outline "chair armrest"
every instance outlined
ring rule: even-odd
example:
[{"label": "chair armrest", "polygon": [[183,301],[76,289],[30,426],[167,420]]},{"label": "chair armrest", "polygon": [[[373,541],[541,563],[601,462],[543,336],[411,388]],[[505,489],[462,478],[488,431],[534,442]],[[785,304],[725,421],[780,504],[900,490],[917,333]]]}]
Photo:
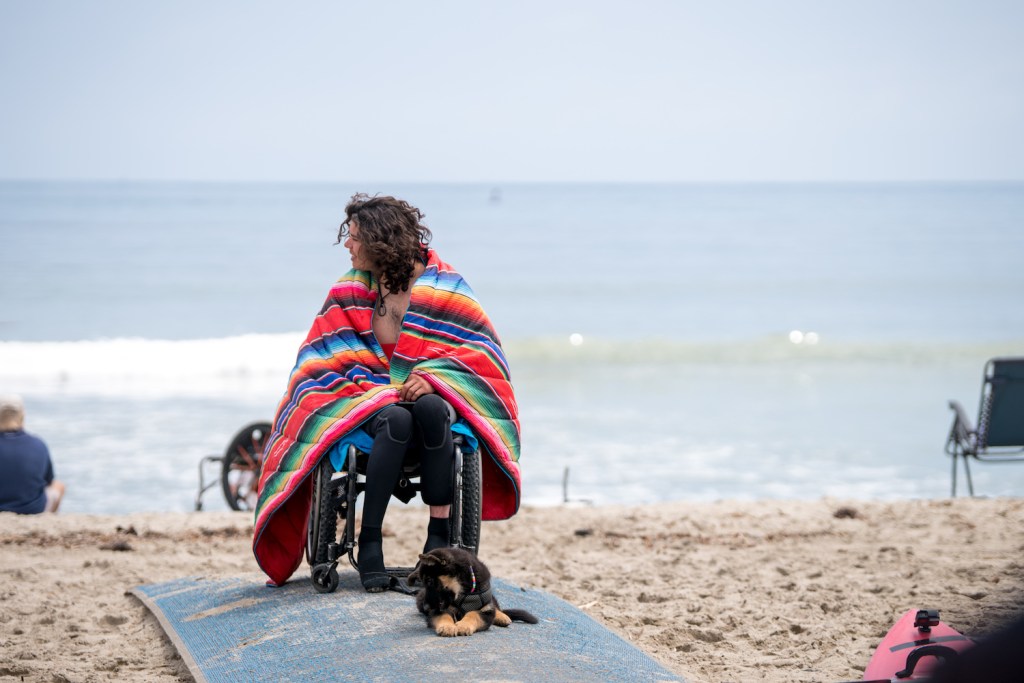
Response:
[{"label": "chair armrest", "polygon": [[970,419],[960,403],[950,400],[949,407],[954,413],[954,419],[946,445],[946,452],[952,455],[958,452],[968,454],[975,454],[977,442],[975,429],[971,425]]},{"label": "chair armrest", "polygon": [[951,400],[949,404],[950,409],[954,411],[955,415],[955,423],[959,423],[969,433],[974,433],[974,428],[972,427],[970,419],[961,404],[957,401]]}]

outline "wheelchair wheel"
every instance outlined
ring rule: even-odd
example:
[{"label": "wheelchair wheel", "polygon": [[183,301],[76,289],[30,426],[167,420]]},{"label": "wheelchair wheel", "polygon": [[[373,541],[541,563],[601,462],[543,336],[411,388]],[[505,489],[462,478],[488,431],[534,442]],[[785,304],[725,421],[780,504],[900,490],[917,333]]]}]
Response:
[{"label": "wheelchair wheel", "polygon": [[248,511],[255,509],[257,497],[257,489],[264,453],[265,443],[271,432],[271,424],[267,422],[256,422],[248,425],[237,433],[224,454],[221,477],[222,488],[227,503],[233,510]]},{"label": "wheelchair wheel", "polygon": [[450,517],[450,538],[458,545],[476,555],[479,550],[482,506],[482,475],[480,453],[478,450],[468,454],[463,454],[461,471],[456,473],[453,506],[453,513]]},{"label": "wheelchair wheel", "polygon": [[338,513],[331,487],[333,470],[329,457],[325,456],[314,471],[312,499],[308,527],[306,557],[309,564],[314,566],[327,562],[328,544],[336,541]]},{"label": "wheelchair wheel", "polygon": [[333,592],[337,589],[340,579],[336,566],[330,563],[320,564],[315,566],[312,573],[312,582],[315,590],[320,593],[328,593]]}]

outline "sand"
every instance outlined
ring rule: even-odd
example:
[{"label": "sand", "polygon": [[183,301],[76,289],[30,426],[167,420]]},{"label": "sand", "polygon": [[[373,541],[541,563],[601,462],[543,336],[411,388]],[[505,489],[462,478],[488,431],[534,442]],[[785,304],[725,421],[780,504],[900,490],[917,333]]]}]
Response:
[{"label": "sand", "polygon": [[[884,502],[821,500],[658,504],[639,507],[585,507],[525,508],[512,521],[484,523],[481,557],[498,577],[552,593],[577,606],[691,682],[858,680],[874,648],[895,619],[908,609],[938,608],[945,622],[971,636],[982,636],[1024,612],[1024,499],[969,499]],[[238,576],[258,570],[250,551],[251,515],[207,512],[104,516],[63,514],[28,517],[0,513],[0,681],[191,681],[190,675],[154,617],[128,591],[135,586],[193,575]],[[385,550],[389,564],[411,563],[422,540],[425,509],[394,504],[387,515]],[[308,568],[303,564],[295,580],[308,581]]]}]

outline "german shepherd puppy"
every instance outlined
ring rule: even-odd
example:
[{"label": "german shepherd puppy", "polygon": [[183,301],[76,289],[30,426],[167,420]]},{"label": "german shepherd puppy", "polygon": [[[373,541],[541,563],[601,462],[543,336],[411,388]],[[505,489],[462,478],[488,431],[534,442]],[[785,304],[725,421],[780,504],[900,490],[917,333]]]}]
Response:
[{"label": "german shepherd puppy", "polygon": [[490,589],[490,574],[484,563],[464,549],[444,547],[420,555],[418,567],[407,577],[410,585],[423,584],[416,596],[417,609],[425,615],[429,626],[440,636],[465,636],[488,629],[492,624],[502,627],[508,627],[513,620],[536,624],[539,620],[527,611],[510,609],[503,612]]}]

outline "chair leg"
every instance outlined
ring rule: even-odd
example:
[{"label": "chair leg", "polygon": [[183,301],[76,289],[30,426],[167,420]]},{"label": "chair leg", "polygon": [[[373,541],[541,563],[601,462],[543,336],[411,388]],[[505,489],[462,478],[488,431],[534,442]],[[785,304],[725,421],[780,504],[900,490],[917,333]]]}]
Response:
[{"label": "chair leg", "polygon": [[973,484],[969,467],[969,456],[965,455],[964,458],[964,464],[966,477],[968,485],[969,495],[974,498]]},{"label": "chair leg", "polygon": [[955,453],[951,456],[952,463],[951,480],[952,484],[951,493],[951,497],[956,497],[957,480],[957,476],[958,460],[959,456]]}]

